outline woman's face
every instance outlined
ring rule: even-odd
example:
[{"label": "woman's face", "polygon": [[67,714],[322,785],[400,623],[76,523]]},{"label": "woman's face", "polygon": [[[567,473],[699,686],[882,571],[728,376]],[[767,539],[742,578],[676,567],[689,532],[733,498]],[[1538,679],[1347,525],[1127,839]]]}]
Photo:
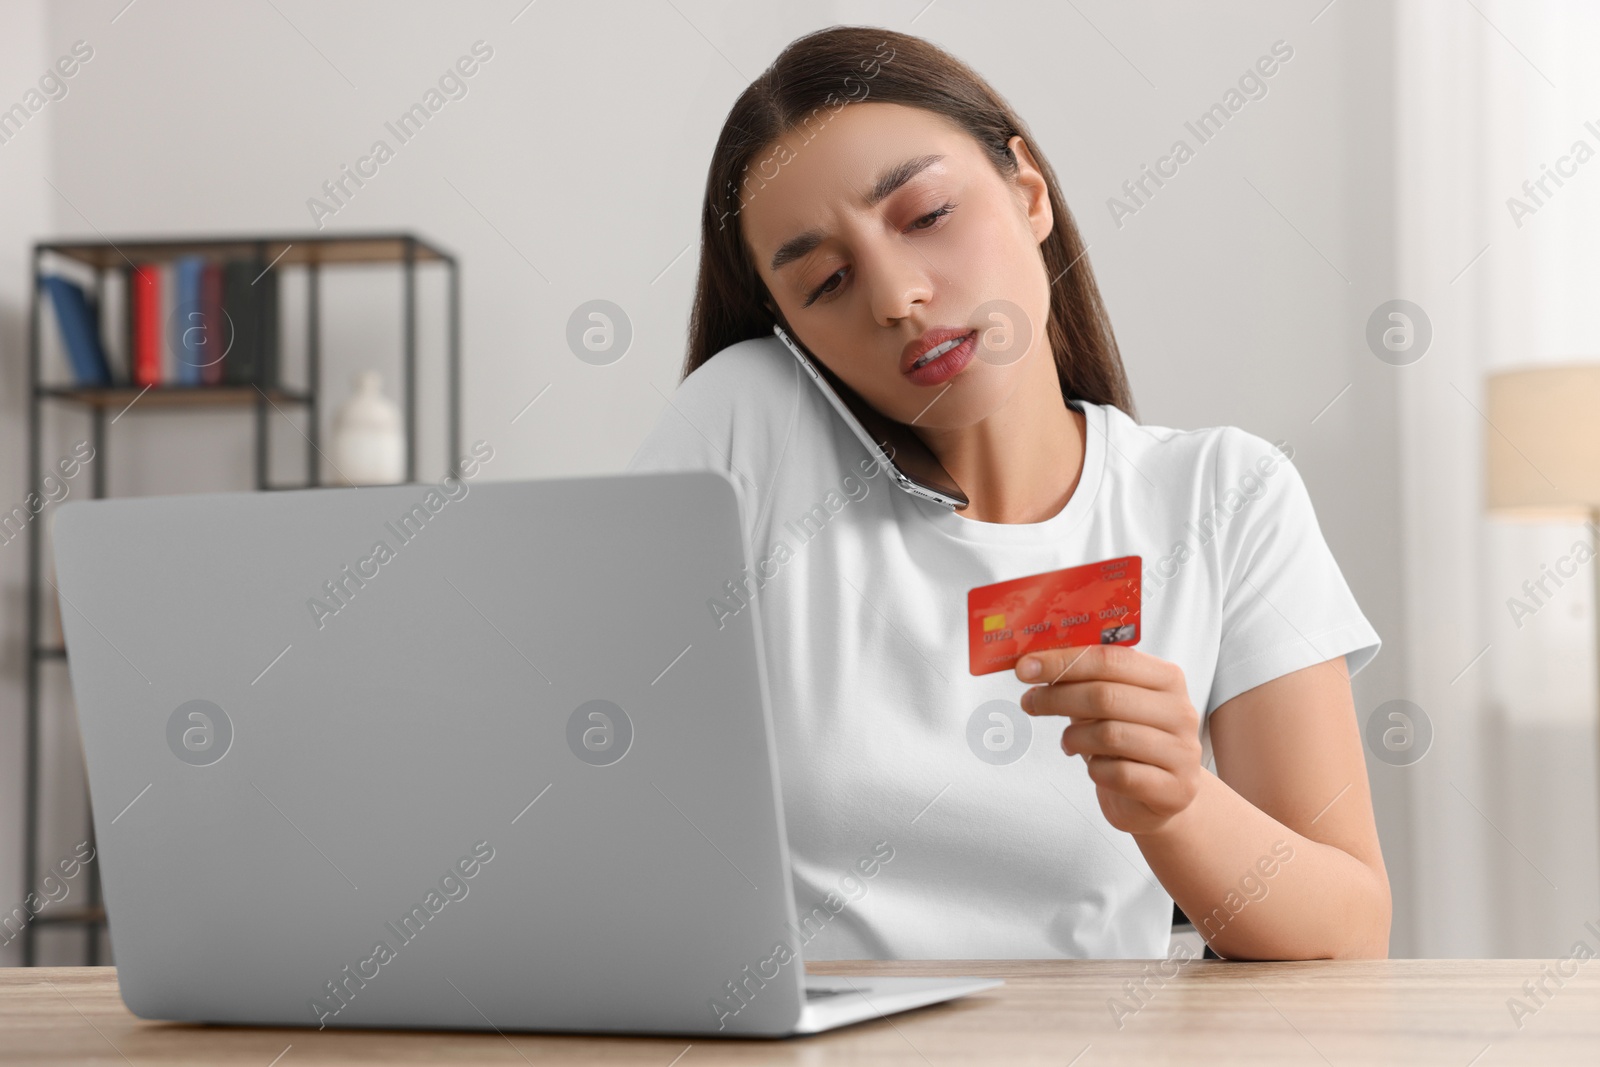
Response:
[{"label": "woman's face", "polygon": [[[1004,407],[1021,386],[1060,390],[1046,332],[1050,288],[1038,246],[1053,225],[1046,186],[1020,136],[1011,140],[1020,169],[1013,180],[1003,178],[970,135],[934,112],[892,103],[853,103],[830,115],[824,108],[809,131],[793,131],[757,155],[747,174],[761,174],[741,188],[743,237],[790,333],[876,409],[893,419],[929,430],[957,429],[977,423]],[[951,353],[916,369],[931,343],[966,336]]]}]

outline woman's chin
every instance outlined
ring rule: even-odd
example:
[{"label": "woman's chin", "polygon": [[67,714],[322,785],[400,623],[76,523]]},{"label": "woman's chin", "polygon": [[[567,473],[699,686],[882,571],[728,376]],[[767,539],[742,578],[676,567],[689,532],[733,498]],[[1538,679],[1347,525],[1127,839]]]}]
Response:
[{"label": "woman's chin", "polygon": [[1059,390],[1059,379],[1047,345],[1035,341],[1024,356],[1003,363],[982,352],[970,358],[950,377],[932,385],[917,384],[902,376],[883,403],[868,401],[895,421],[921,429],[940,432],[957,431],[972,427],[1031,400],[1025,393],[1034,389]]},{"label": "woman's chin", "polygon": [[916,428],[940,432],[958,431],[978,425],[991,418],[1004,416],[1007,398],[1005,394],[991,388],[962,389],[960,378],[965,377],[965,373],[950,383],[953,387],[947,390],[939,400],[921,412],[911,411],[902,421]]}]

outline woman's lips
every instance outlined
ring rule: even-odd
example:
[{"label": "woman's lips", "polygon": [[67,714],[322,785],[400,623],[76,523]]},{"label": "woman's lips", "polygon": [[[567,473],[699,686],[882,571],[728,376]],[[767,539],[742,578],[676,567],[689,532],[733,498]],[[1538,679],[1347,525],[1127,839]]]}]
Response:
[{"label": "woman's lips", "polygon": [[974,329],[959,343],[936,358],[920,366],[904,372],[906,378],[914,384],[924,386],[940,385],[962,371],[974,359],[976,348],[976,333]]}]

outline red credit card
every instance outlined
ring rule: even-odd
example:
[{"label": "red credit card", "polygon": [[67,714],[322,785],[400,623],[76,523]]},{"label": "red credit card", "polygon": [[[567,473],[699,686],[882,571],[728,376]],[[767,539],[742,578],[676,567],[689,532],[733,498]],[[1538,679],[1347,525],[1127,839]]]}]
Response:
[{"label": "red credit card", "polygon": [[987,585],[969,590],[968,604],[970,673],[976,676],[1011,669],[1026,652],[1094,644],[1138,644],[1141,591],[1141,557],[1127,556]]}]

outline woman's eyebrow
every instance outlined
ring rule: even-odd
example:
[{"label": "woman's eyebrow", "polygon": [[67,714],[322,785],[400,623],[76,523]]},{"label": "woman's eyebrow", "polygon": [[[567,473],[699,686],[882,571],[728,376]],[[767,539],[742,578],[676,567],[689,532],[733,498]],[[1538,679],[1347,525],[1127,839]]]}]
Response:
[{"label": "woman's eyebrow", "polygon": [[[904,161],[892,167],[879,177],[866,196],[866,202],[869,207],[874,207],[922,171],[933,165],[943,161],[944,156],[940,154],[929,154]],[[769,269],[774,272],[786,265],[805,256],[823,240],[825,235],[820,230],[810,229],[782,243],[772,258]]]}]

